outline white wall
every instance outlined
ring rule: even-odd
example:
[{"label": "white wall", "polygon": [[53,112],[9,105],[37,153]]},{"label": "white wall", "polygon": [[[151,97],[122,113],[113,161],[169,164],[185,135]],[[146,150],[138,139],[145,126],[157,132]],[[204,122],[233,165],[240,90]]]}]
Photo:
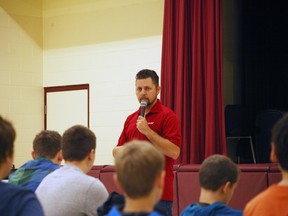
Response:
[{"label": "white wall", "polygon": [[154,70],[160,75],[162,40],[162,36],[151,37],[106,43],[77,47],[49,50],[45,50],[43,56],[43,73],[44,87],[53,86],[68,85],[90,83],[90,128],[95,132],[97,139],[96,159],[95,164],[113,164],[112,149],[116,145],[125,120],[127,116],[138,108],[138,103],[135,94],[135,76],[138,71],[144,68],[149,68]]},{"label": "white wall", "polygon": [[[10,120],[14,125],[16,132],[16,136],[14,160],[15,166],[18,167],[31,158],[32,142],[36,134],[43,129],[43,102],[42,49],[26,30],[23,25],[29,23],[31,29],[35,28],[34,23],[39,23],[40,18],[36,16],[31,18],[24,15],[10,14],[7,7],[2,8],[0,4],[0,102],[0,115]],[[22,19],[22,26],[17,21]],[[22,12],[25,13],[25,8],[22,7]]]}]

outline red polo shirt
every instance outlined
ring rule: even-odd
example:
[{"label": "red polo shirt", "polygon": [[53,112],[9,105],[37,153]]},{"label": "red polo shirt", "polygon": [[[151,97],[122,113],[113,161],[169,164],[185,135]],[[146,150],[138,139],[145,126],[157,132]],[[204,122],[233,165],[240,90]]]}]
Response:
[{"label": "red polo shirt", "polygon": [[[166,138],[171,142],[180,147],[181,143],[181,137],[180,124],[178,119],[176,115],[173,111],[161,104],[160,100],[158,98],[156,104],[152,108],[149,113],[147,113],[145,117],[148,124],[152,130],[162,137]],[[141,109],[140,107],[136,112],[128,116],[125,122],[123,130],[119,138],[117,146],[120,146],[131,140],[136,139],[141,140],[145,140],[149,141],[147,137],[139,132],[136,127],[136,123]],[[166,172],[165,179],[165,184],[162,199],[163,200],[173,201],[173,183],[174,175],[173,171],[174,159],[169,157],[165,156],[165,168]]]}]

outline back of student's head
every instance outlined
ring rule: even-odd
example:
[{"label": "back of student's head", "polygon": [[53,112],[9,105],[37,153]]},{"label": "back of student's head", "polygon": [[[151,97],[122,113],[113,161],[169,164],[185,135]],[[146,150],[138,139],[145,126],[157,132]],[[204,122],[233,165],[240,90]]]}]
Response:
[{"label": "back of student's head", "polygon": [[124,146],[115,157],[115,166],[117,174],[118,181],[128,197],[133,198],[137,198],[142,197],[147,195],[151,192],[157,177],[158,177],[164,168],[164,157],[151,143],[144,141],[139,141],[135,140],[127,143]]},{"label": "back of student's head", "polygon": [[33,141],[33,149],[35,153],[36,157],[54,158],[60,150],[61,148],[61,142],[62,138],[60,134],[56,131],[46,130],[44,130],[42,131],[36,135]]},{"label": "back of student's head", "polygon": [[14,143],[16,135],[15,129],[14,128],[12,124],[7,120],[6,120],[0,116],[0,169],[3,162],[5,162],[8,157],[12,157],[14,152]]},{"label": "back of student's head", "polygon": [[288,171],[288,115],[287,113],[284,117],[277,121],[272,130],[272,143],[274,143],[276,156],[281,168]]},{"label": "back of student's head", "polygon": [[208,190],[216,191],[227,182],[231,182],[231,186],[235,184],[238,180],[240,171],[239,169],[233,161],[229,158],[223,155],[212,155],[204,160],[200,168],[199,175],[199,182],[201,187]]},{"label": "back of student's head", "polygon": [[65,161],[81,161],[90,153],[92,149],[96,150],[96,137],[94,133],[88,128],[84,126],[80,125],[75,125],[66,130],[63,134],[62,139],[62,154]]}]

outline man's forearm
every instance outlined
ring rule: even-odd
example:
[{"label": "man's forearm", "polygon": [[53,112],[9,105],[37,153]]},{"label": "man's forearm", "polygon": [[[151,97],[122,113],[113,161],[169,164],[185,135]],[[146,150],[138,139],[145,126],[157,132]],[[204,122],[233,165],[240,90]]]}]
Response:
[{"label": "man's forearm", "polygon": [[146,136],[153,145],[160,151],[165,155],[169,157],[175,159],[173,160],[177,159],[180,153],[180,148],[176,145],[167,139],[162,137],[155,132],[151,129],[150,130],[146,135]]}]

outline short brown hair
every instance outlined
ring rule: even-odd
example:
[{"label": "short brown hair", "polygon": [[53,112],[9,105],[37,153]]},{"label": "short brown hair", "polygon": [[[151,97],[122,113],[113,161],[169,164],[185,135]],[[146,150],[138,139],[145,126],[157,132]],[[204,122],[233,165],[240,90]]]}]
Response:
[{"label": "short brown hair", "polygon": [[227,182],[230,182],[232,186],[233,185],[238,181],[240,170],[234,162],[229,158],[223,155],[219,155],[217,154],[209,157],[205,159],[200,168],[199,175],[199,182],[201,187],[208,190],[216,191]]},{"label": "short brown hair", "polygon": [[89,153],[91,150],[96,148],[96,137],[94,133],[88,128],[84,126],[80,125],[75,125],[66,130],[63,135],[62,140],[62,154],[65,161],[80,161],[84,159]]},{"label": "short brown hair", "polygon": [[151,78],[153,83],[154,83],[155,86],[159,86],[159,78],[157,74],[154,70],[147,69],[143,69],[141,70],[137,73],[135,78],[137,79],[135,80],[144,79]]},{"label": "short brown hair", "polygon": [[7,157],[9,157],[13,156],[14,150],[14,143],[16,136],[16,132],[12,124],[12,123],[7,120],[6,120],[0,116],[0,166],[1,168],[1,164],[6,161]]},{"label": "short brown hair", "polygon": [[61,148],[61,144],[62,138],[60,134],[56,131],[48,130],[43,130],[36,135],[33,141],[33,149],[36,154],[37,157],[42,157],[49,158],[51,159],[55,157],[60,150]]},{"label": "short brown hair", "polygon": [[163,154],[158,151],[152,144],[146,141],[133,140],[125,144],[116,156],[115,159],[115,166],[118,180],[123,189],[127,195],[132,198],[137,198],[142,197],[148,195],[151,191],[153,187],[154,183],[156,179],[164,168],[164,158]]}]

